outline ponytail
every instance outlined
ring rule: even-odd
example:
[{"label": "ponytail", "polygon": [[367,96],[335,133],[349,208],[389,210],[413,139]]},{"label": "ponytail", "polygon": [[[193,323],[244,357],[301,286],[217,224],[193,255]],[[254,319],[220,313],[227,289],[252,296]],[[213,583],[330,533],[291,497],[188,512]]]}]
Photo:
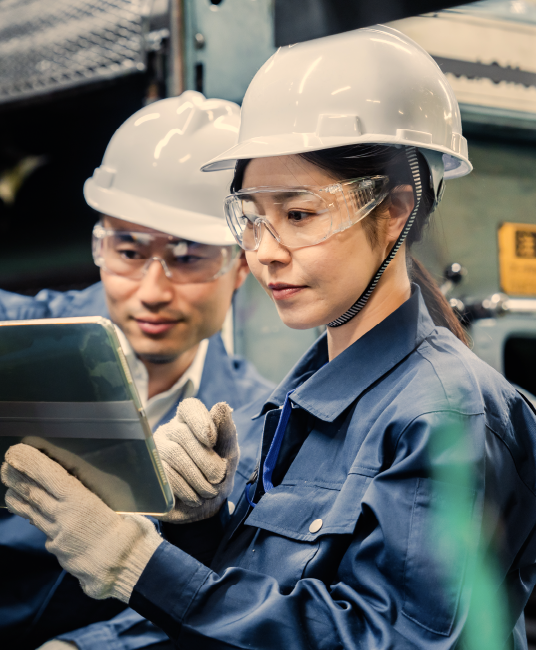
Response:
[{"label": "ponytail", "polygon": [[407,256],[407,262],[408,272],[411,280],[419,286],[426,305],[434,324],[445,327],[451,331],[461,342],[468,346],[468,338],[453,310],[440,290],[437,284],[431,275],[419,261],[411,256]]}]

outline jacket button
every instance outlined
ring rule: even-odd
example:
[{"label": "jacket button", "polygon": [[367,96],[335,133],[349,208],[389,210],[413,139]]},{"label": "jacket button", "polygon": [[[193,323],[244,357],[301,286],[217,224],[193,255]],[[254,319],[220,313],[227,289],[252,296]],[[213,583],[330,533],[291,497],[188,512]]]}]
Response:
[{"label": "jacket button", "polygon": [[322,527],[323,523],[322,519],[316,519],[310,524],[309,529],[310,533],[315,533],[319,531]]}]

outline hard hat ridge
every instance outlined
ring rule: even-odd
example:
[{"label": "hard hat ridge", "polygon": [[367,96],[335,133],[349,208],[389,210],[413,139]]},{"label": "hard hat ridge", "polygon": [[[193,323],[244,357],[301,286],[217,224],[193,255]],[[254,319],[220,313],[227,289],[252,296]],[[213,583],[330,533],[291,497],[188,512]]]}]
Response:
[{"label": "hard hat ridge", "polygon": [[[423,153],[431,169],[435,191],[439,191],[441,177],[452,178],[470,173],[472,167],[467,156],[467,143],[462,134],[459,107],[451,87],[435,61],[424,50],[405,35],[389,27],[379,25],[343,33],[279,49],[256,74],[245,95],[242,107],[242,121],[237,145],[203,165],[203,170],[212,171],[233,168],[236,160],[295,154],[353,144],[375,144],[416,147]],[[350,60],[358,63],[349,68]]]},{"label": "hard hat ridge", "polygon": [[230,246],[234,243],[223,218],[223,202],[232,178],[232,172],[209,176],[200,172],[201,164],[237,142],[241,109],[231,101],[207,98],[195,91],[187,91],[179,97],[169,98],[152,103],[133,114],[114,134],[105,152],[102,163],[84,185],[84,195],[88,204],[101,213],[201,243]]}]

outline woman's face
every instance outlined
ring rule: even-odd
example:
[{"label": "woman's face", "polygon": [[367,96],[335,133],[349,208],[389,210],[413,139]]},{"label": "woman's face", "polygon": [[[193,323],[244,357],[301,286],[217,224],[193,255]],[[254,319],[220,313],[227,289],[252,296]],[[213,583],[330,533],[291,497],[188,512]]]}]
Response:
[{"label": "woman's face", "polygon": [[[304,329],[326,324],[337,318],[347,310],[362,293],[385,257],[388,242],[379,232],[379,244],[373,248],[367,238],[362,221],[317,245],[295,249],[288,249],[280,245],[265,228],[259,250],[246,252],[247,262],[253,274],[275,303],[282,321],[291,328]],[[244,174],[243,189],[261,186],[279,186],[298,187],[306,185],[325,186],[336,180],[321,169],[297,156],[291,155],[252,160],[248,165]]]}]

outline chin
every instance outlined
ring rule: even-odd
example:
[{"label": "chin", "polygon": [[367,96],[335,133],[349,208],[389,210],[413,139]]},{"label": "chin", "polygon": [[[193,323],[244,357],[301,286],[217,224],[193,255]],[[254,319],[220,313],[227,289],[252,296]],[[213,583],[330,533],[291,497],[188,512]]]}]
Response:
[{"label": "chin", "polygon": [[173,347],[160,344],[160,346],[155,342],[142,341],[134,341],[134,345],[131,343],[133,349],[137,357],[141,360],[149,363],[162,364],[171,363],[177,359],[181,352]]},{"label": "chin", "polygon": [[147,363],[158,365],[162,365],[174,362],[178,358],[179,354],[176,352],[167,351],[149,352],[143,352],[135,351],[137,357],[141,360]]},{"label": "chin", "polygon": [[297,310],[293,313],[289,309],[289,312],[283,312],[278,310],[281,321],[288,327],[292,329],[304,330],[325,325],[328,321],[324,318],[318,315],[314,316],[315,315],[304,314],[303,311]]}]

